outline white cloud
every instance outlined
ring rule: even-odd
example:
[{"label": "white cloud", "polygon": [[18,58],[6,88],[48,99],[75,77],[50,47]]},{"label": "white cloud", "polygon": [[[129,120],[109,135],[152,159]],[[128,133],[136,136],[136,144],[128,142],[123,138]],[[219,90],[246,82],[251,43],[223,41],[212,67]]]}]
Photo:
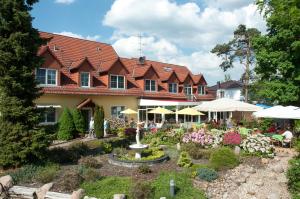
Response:
[{"label": "white cloud", "polygon": [[85,37],[80,34],[78,34],[71,32],[67,31],[63,31],[59,33],[54,33],[57,34],[63,35],[76,38],[85,39],[93,41],[96,41],[100,39],[102,37],[99,35],[89,36],[89,35]]},{"label": "white cloud", "polygon": [[75,2],[75,0],[55,0],[55,3],[64,4],[71,4]]},{"label": "white cloud", "polygon": [[[135,57],[139,56],[138,34],[143,32],[143,54],[150,59],[178,64],[182,64],[187,66],[195,73],[203,73],[210,84],[224,79],[224,73],[219,67],[221,60],[215,55],[209,52],[216,44],[227,42],[233,37],[233,33],[239,24],[244,24],[248,27],[255,27],[264,33],[265,29],[265,21],[258,11],[256,5],[252,4],[252,0],[202,0],[181,4],[177,3],[172,0],[115,0],[110,9],[106,14],[102,22],[105,25],[115,29],[112,37],[113,45],[117,51],[122,56],[131,57]],[[236,67],[227,72],[235,79],[239,79],[244,70],[240,67]],[[203,9],[195,2],[199,1],[205,4]]]}]

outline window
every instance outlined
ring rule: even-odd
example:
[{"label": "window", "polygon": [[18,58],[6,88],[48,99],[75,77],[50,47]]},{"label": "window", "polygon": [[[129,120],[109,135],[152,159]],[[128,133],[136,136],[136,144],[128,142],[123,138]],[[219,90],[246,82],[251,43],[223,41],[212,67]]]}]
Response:
[{"label": "window", "polygon": [[187,84],[185,84],[184,87],[184,93],[187,95],[192,95],[192,89],[191,85]]},{"label": "window", "polygon": [[225,94],[225,91],[221,90],[220,92],[219,90],[219,98],[224,98]]},{"label": "window", "polygon": [[90,73],[88,72],[81,72],[80,75],[81,87],[90,87]]},{"label": "window", "polygon": [[56,122],[56,113],[55,108],[45,108],[42,115],[41,122],[43,124],[52,124]]},{"label": "window", "polygon": [[145,91],[152,91],[150,92],[156,91],[156,81],[154,80],[145,80]]},{"label": "window", "polygon": [[114,118],[124,118],[124,114],[121,113],[121,111],[125,110],[125,106],[112,106],[111,109],[111,117]]},{"label": "window", "polygon": [[172,93],[177,93],[177,87],[178,89],[177,84],[178,83],[169,83],[169,92]]},{"label": "window", "polygon": [[39,84],[44,85],[57,85],[57,70],[53,69],[48,69],[40,68],[36,70],[36,80],[37,80]]},{"label": "window", "polygon": [[125,78],[124,76],[116,75],[111,75],[110,78],[110,88],[115,89],[125,89]]},{"label": "window", "polygon": [[201,85],[198,85],[198,94],[201,95],[205,95],[205,86]]}]

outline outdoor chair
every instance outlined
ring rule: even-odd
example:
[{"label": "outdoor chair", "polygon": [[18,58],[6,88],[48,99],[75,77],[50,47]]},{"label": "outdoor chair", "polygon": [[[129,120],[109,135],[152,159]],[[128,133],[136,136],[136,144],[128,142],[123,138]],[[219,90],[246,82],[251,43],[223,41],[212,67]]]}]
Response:
[{"label": "outdoor chair", "polygon": [[284,141],[284,138],[281,142],[282,146],[283,147],[287,145],[290,147],[288,148],[292,148],[293,139],[292,139],[287,142],[288,141]]}]

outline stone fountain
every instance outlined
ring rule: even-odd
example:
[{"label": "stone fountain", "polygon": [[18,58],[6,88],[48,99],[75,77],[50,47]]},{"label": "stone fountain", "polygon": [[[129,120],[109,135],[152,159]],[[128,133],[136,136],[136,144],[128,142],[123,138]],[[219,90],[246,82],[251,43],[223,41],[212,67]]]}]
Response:
[{"label": "stone fountain", "polygon": [[147,148],[148,146],[149,145],[141,144],[140,141],[140,130],[143,123],[139,123],[137,124],[136,137],[136,144],[133,144],[129,146],[131,149],[135,151],[135,159],[141,159],[141,152],[142,150]]}]

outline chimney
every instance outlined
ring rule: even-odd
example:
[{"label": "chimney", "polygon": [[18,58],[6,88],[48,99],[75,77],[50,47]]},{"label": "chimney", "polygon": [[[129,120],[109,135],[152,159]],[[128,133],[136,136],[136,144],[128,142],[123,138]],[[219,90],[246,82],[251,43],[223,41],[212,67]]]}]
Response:
[{"label": "chimney", "polygon": [[140,57],[139,58],[139,63],[140,65],[144,65],[145,63],[146,57],[144,56]]},{"label": "chimney", "polygon": [[217,89],[220,89],[221,88],[221,84],[219,80],[217,83]]}]

